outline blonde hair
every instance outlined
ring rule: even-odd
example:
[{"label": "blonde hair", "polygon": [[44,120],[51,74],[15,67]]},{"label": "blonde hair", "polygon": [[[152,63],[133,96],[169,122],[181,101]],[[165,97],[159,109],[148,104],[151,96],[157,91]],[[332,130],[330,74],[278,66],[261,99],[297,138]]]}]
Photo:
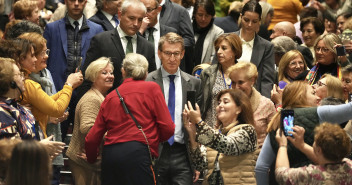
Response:
[{"label": "blonde hair", "polygon": [[279,63],[278,76],[278,81],[285,81],[286,83],[290,83],[290,82],[287,78],[287,73],[288,67],[291,61],[297,57],[300,56],[304,63],[304,70],[308,69],[307,68],[307,65],[302,54],[297,50],[292,50],[284,54]]},{"label": "blonde hair", "polygon": [[148,62],[146,58],[142,55],[134,53],[128,53],[123,61],[122,68],[123,68],[125,72],[126,78],[130,78],[131,77],[135,80],[143,80],[145,79],[148,72]]},{"label": "blonde hair", "polygon": [[47,41],[43,36],[37,33],[33,32],[28,32],[30,33],[25,33],[21,34],[18,38],[25,39],[30,41],[34,44],[35,54],[36,56],[40,54],[43,50],[45,44],[46,46]]},{"label": "blonde hair", "polygon": [[344,28],[345,31],[347,29],[352,30],[352,17],[351,17],[349,18],[345,21],[343,28]]},{"label": "blonde hair", "polygon": [[236,64],[231,66],[232,67],[228,68],[226,73],[227,73],[229,77],[229,75],[234,72],[243,71],[245,72],[248,79],[253,78],[254,78],[254,83],[257,79],[258,75],[257,67],[252,63],[246,62],[240,62]]},{"label": "blonde hair", "polygon": [[99,72],[103,70],[103,69],[109,65],[111,65],[113,71],[114,69],[113,64],[110,59],[110,58],[105,57],[101,57],[91,63],[87,68],[85,72],[85,79],[89,81],[94,82],[99,74]]},{"label": "blonde hair", "polygon": [[[284,89],[282,96],[282,108],[286,109],[287,108],[291,109],[293,108],[297,108],[310,107],[310,106],[307,102],[307,89],[310,85],[306,82],[302,81],[294,81],[294,82],[287,84],[287,85]],[[268,125],[267,132],[278,129],[280,124],[280,119],[281,111],[277,112],[269,123]]]},{"label": "blonde hair", "polygon": [[[334,53],[335,62],[337,62],[337,52],[334,46],[337,44],[341,44],[342,46],[342,42],[341,40],[336,34],[332,33],[327,33],[329,34],[320,35],[316,40],[314,45],[314,49],[316,49],[317,45],[320,40],[322,40],[326,46],[332,53]],[[316,64],[316,61],[315,62]]]},{"label": "blonde hair", "polygon": [[31,16],[33,11],[37,8],[37,3],[36,1],[24,0],[19,0],[21,1],[17,1],[13,6],[13,10],[15,19],[26,19],[26,17]]},{"label": "blonde hair", "polygon": [[320,79],[326,78],[327,96],[328,97],[332,97],[337,98],[343,100],[344,98],[343,90],[342,85],[342,84],[341,80],[336,77],[329,74],[324,74]]}]

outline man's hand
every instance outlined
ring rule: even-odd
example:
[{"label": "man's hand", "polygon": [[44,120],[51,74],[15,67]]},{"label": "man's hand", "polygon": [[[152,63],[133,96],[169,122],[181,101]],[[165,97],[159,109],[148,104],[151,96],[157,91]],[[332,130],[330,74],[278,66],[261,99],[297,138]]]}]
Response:
[{"label": "man's hand", "polygon": [[147,28],[148,28],[150,21],[148,17],[146,17],[148,16],[144,17],[142,23],[140,27],[139,32],[143,35]]}]

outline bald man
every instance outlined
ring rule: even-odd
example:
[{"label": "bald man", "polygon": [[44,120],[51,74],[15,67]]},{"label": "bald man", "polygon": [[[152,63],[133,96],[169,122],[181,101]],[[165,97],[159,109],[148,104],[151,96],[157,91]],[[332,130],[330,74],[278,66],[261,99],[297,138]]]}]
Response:
[{"label": "bald man", "polygon": [[[296,31],[294,26],[291,22],[285,21],[284,21],[276,24],[272,30],[272,34],[270,36],[271,39],[273,39],[279,36],[287,36],[294,40],[294,39],[296,36]],[[313,64],[313,56],[311,52],[308,47],[301,46],[297,44],[297,50],[301,52],[302,56],[303,55],[308,67],[311,68],[313,67],[312,62]]]}]

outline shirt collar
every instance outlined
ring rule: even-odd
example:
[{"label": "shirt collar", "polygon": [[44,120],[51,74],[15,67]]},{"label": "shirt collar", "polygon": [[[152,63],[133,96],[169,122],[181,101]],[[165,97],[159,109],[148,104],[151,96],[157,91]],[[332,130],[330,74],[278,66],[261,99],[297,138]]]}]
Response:
[{"label": "shirt collar", "polygon": [[240,33],[239,35],[242,42],[242,44],[246,44],[250,46],[252,48],[253,48],[255,36],[254,37],[252,40],[248,41],[248,42],[243,39]]},{"label": "shirt collar", "polygon": [[[120,36],[120,38],[125,38],[125,36],[130,36],[124,32],[120,27],[120,23],[116,28]],[[133,39],[137,39],[137,34],[133,34],[135,35],[131,36]]]},{"label": "shirt collar", "polygon": [[112,20],[113,17],[114,16],[102,10],[101,11],[106,17],[109,21]]},{"label": "shirt collar", "polygon": [[83,16],[84,18],[83,14],[80,19],[76,20],[75,20],[69,16],[67,16],[70,23],[73,28],[75,28],[74,21],[77,21],[79,23],[79,27],[81,27],[83,23]]},{"label": "shirt collar", "polygon": [[180,75],[180,69],[178,68],[177,72],[175,74],[171,74],[166,71],[161,64],[161,70],[163,79],[164,78],[168,78],[169,75],[176,75],[176,77],[179,77]]}]

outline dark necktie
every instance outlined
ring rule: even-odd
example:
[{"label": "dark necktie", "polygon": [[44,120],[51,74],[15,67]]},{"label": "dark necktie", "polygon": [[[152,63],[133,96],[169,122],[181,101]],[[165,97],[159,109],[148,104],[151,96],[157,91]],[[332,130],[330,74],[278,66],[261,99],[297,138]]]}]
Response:
[{"label": "dark necktie", "polygon": [[[169,88],[169,92],[168,107],[170,114],[174,123],[175,120],[174,118],[175,116],[175,85],[174,80],[176,75],[171,75],[167,76],[170,78]],[[168,139],[168,143],[171,145],[173,145],[174,141],[174,135],[172,136]]]},{"label": "dark necktie", "polygon": [[126,47],[126,55],[129,53],[133,53],[133,52],[132,37],[130,36],[125,36],[128,41]]},{"label": "dark necktie", "polygon": [[77,43],[78,39],[79,25],[78,21],[74,21],[75,28],[74,29],[74,41],[76,41]]},{"label": "dark necktie", "polygon": [[151,44],[152,42],[152,44],[154,48],[154,38],[153,33],[155,29],[154,27],[149,27],[151,28],[148,28],[149,33],[148,40]]},{"label": "dark necktie", "polygon": [[119,21],[117,15],[114,15],[112,19],[115,21],[116,28],[119,24]]}]

